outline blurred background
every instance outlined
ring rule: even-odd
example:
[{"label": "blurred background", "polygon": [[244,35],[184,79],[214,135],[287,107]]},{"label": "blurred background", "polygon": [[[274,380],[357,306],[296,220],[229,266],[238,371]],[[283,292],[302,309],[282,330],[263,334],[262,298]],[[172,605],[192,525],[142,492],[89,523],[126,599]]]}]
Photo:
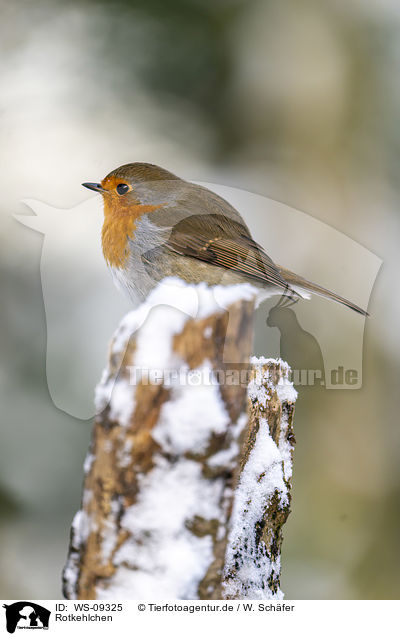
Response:
[{"label": "blurred background", "polygon": [[[400,128],[397,123],[400,103],[400,6],[393,0],[325,0],[303,0],[301,6],[294,0],[135,0],[115,3],[96,0],[20,0],[17,4],[2,0],[0,69],[2,78],[0,105],[1,146],[0,261],[2,288],[1,319],[2,364],[1,368],[0,559],[0,598],[59,598],[71,520],[80,503],[83,462],[90,438],[92,420],[73,417],[53,405],[46,380],[46,319],[41,286],[40,263],[43,235],[19,224],[12,214],[29,214],[21,199],[38,199],[58,208],[70,209],[90,198],[80,182],[98,180],[118,165],[132,161],[155,162],[188,179],[239,188],[288,204],[335,228],[383,260],[369,304],[370,318],[365,323],[362,388],[354,391],[302,388],[296,411],[296,449],[292,512],[284,531],[282,585],[287,599],[347,599],[400,598],[399,542],[400,526],[398,391],[400,349],[398,283],[400,230],[398,169],[400,157]],[[317,245],[314,254],[304,249],[302,274],[326,284],[319,273],[329,246]],[[79,346],[64,358],[62,371],[65,382],[80,384]],[[79,329],[73,304],[59,314],[59,340]],[[86,302],[88,290],[78,281],[86,263],[77,257],[71,241],[70,262],[76,269],[76,305]],[[333,280],[351,278],[338,254],[323,265]],[[329,332],[333,345],[350,343],[352,330],[342,326]],[[62,300],[64,257],[58,263],[57,252],[52,264]],[[115,327],[126,309],[116,301]],[[258,330],[265,329],[265,316],[257,320]],[[60,225],[59,244],[67,230]],[[279,261],[279,244],[271,254]],[[323,301],[311,301],[316,312]],[[260,231],[269,234],[260,217]],[[100,343],[106,357],[107,342]]]}]

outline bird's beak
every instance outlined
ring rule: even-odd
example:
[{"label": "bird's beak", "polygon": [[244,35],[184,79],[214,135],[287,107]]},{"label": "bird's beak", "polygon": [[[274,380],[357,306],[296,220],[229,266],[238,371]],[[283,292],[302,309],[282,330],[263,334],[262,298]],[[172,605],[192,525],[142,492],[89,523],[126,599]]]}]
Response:
[{"label": "bird's beak", "polygon": [[86,182],[81,185],[91,190],[102,193],[106,191],[102,188],[101,184],[97,183]]}]

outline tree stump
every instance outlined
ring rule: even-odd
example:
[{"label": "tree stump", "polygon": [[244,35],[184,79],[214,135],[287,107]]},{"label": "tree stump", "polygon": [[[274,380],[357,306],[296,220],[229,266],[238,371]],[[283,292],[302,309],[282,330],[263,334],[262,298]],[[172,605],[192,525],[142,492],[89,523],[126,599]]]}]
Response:
[{"label": "tree stump", "polygon": [[82,504],[73,521],[68,559],[64,571],[64,595],[70,599],[97,599],[174,598],[178,599],[281,598],[279,587],[281,528],[289,512],[291,454],[294,441],[292,426],[295,393],[288,379],[288,365],[264,360],[250,367],[253,332],[254,290],[248,285],[220,288],[217,303],[213,289],[202,285],[188,286],[200,294],[197,315],[188,315],[167,303],[172,299],[158,288],[143,305],[125,317],[111,342],[109,363],[96,392],[97,412],[90,449],[85,462],[85,477]]},{"label": "tree stump", "polygon": [[249,420],[242,446],[239,479],[235,489],[233,512],[230,521],[230,530],[225,561],[223,588],[225,597],[240,599],[283,599],[280,585],[282,530],[290,511],[293,453],[295,441],[293,426],[294,408],[297,394],[290,379],[290,367],[282,360],[258,359],[253,358],[251,378],[248,389]]}]

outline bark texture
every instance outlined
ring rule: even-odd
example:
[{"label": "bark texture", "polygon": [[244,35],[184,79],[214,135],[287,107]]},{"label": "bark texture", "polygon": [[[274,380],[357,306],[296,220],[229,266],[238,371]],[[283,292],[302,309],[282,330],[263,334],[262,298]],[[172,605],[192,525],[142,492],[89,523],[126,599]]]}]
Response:
[{"label": "bark texture", "polygon": [[[249,362],[253,337],[254,301],[245,298],[232,303],[227,310],[217,309],[205,317],[187,318],[171,333],[171,316],[163,306],[152,311],[153,330],[136,329],[135,319],[126,318],[111,343],[109,363],[97,391],[97,404],[102,408],[95,421],[91,446],[85,464],[85,477],[82,504],[73,521],[68,558],[64,573],[64,595],[70,599],[163,598],[202,599],[279,597],[280,551],[283,525],[289,512],[291,451],[294,443],[292,427],[295,393],[277,387],[288,375],[288,366],[277,361],[257,363],[251,372]],[[163,367],[156,383],[142,374],[131,375],[143,364],[143,336],[148,340],[151,332],[164,344],[168,336],[170,352],[163,359]],[[247,528],[238,529],[244,519],[239,510],[251,508],[251,493],[247,494],[249,470],[257,473],[253,478],[269,488],[257,489],[258,509],[246,518]],[[264,472],[254,468],[252,460],[261,430],[271,439]],[[258,566],[264,567],[264,575],[253,578]],[[197,373],[200,380],[198,386],[188,381],[188,376],[195,380]],[[174,378],[167,377],[166,366]],[[204,384],[204,376],[213,380]]]},{"label": "bark texture", "polygon": [[230,533],[225,560],[223,591],[226,598],[281,599],[283,595],[280,589],[281,551],[284,524],[290,512],[293,456],[295,441],[293,425],[295,402],[297,395],[289,378],[290,369],[286,363],[280,360],[254,360],[248,392],[249,416],[248,426],[243,440],[239,479],[235,489],[234,509],[230,521]]},{"label": "bark texture", "polygon": [[[221,577],[227,538],[226,529],[230,515],[234,474],[237,470],[240,442],[246,423],[246,386],[249,373],[249,357],[252,345],[254,304],[252,300],[240,300],[203,318],[188,318],[171,339],[169,371],[183,373],[185,382],[190,371],[208,378],[215,372],[212,384],[205,387],[181,386],[167,381],[164,375],[158,384],[132,378],[132,370],[136,366],[141,329],[131,336],[124,325],[116,334],[110,348],[109,365],[97,393],[110,401],[95,420],[91,446],[86,461],[82,505],[73,522],[68,559],[64,572],[64,593],[67,598],[91,599],[123,596],[128,585],[132,589],[126,594],[132,598],[151,596],[151,588],[167,597],[175,594],[181,598],[222,598]],[[189,389],[190,410],[198,413],[188,419],[188,425],[204,427],[202,438],[188,432],[188,441],[177,445],[168,441],[168,424],[162,423],[163,409],[176,401],[176,418],[188,406],[188,402],[178,403]],[[148,530],[126,523],[128,511],[137,517],[144,510],[146,497],[150,501],[156,480],[165,482],[165,497],[170,503],[170,510],[153,510],[160,515],[159,525],[151,518]],[[180,527],[164,530],[174,512],[174,495],[167,480],[178,470],[178,488],[180,474],[184,487],[187,480],[187,496],[200,499],[189,503]],[[157,541],[163,535],[169,547],[175,540],[195,571],[186,573],[179,580],[179,565],[165,561]],[[165,308],[157,307],[159,328],[172,318]],[[219,410],[219,422],[213,421],[213,412],[201,414],[202,402]],[[174,427],[174,413],[170,414],[169,426]],[[186,495],[180,491],[175,496],[184,499]],[[147,554],[148,566],[140,558]],[[201,499],[209,497],[202,507]],[[204,424],[205,414],[210,420]]]}]

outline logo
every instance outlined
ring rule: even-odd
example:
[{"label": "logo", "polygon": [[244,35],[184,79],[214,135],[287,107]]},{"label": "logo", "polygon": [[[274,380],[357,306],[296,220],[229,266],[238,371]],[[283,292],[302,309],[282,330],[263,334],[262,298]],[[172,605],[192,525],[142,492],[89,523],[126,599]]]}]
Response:
[{"label": "logo", "polygon": [[47,609],[35,603],[28,601],[20,601],[9,605],[5,604],[3,606],[6,611],[6,623],[7,631],[12,634],[14,633],[16,629],[48,629],[49,621],[51,612]]}]

